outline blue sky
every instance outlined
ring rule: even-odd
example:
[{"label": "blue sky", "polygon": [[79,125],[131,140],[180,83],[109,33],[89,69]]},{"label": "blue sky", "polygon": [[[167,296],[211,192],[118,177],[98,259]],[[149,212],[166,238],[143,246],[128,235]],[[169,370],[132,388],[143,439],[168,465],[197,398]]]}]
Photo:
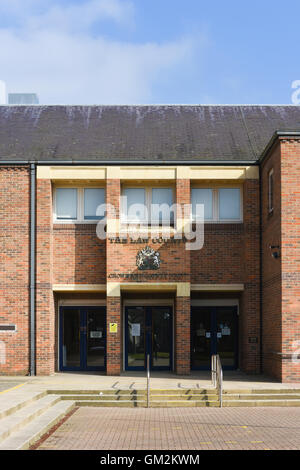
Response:
[{"label": "blue sky", "polygon": [[0,79],[5,81],[9,92],[38,92],[42,104],[194,104],[291,104],[292,82],[300,79],[299,55],[300,35],[300,0],[262,0],[240,1],[234,0],[89,0],[0,0]]}]

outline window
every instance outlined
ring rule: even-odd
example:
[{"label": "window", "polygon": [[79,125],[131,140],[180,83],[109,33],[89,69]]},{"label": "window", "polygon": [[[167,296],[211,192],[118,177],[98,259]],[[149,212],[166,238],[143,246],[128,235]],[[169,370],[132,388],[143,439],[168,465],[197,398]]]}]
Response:
[{"label": "window", "polygon": [[104,189],[100,188],[84,188],[84,220],[99,220],[104,217],[97,214],[97,210],[98,206],[105,203],[105,193]]},{"label": "window", "polygon": [[240,194],[240,188],[219,188],[219,220],[241,220]]},{"label": "window", "polygon": [[274,208],[274,186],[273,175],[274,173],[273,169],[269,172],[268,177],[268,207],[269,213],[272,213]]},{"label": "window", "polygon": [[148,224],[151,223],[161,225],[168,225],[174,223],[174,212],[171,208],[174,202],[174,193],[173,188],[160,187],[148,188],[141,187],[139,188],[124,188],[122,194],[122,219],[124,223]]},{"label": "window", "polygon": [[197,204],[204,204],[204,220],[208,222],[242,222],[242,216],[241,191],[239,187],[220,187],[218,188],[192,188],[191,193],[192,216],[193,221],[197,220],[196,207]]},{"label": "window", "polygon": [[59,187],[55,189],[54,206],[54,221],[87,222],[94,222],[103,218],[104,218],[104,214],[97,214],[97,208],[101,205],[105,203],[105,188],[75,188]]},{"label": "window", "polygon": [[56,193],[56,218],[59,220],[65,219],[70,220],[77,220],[77,189],[71,188],[57,188]]},{"label": "window", "polygon": [[196,220],[196,205],[199,204],[203,204],[204,206],[204,219],[207,220],[212,220],[213,218],[213,191],[212,189],[200,188],[194,188],[191,193],[192,195],[192,214],[193,220]]},{"label": "window", "polygon": [[123,194],[124,198],[123,202],[124,204],[123,209],[124,207],[124,215],[127,221],[133,223],[146,223],[146,192],[144,188],[125,188]]}]

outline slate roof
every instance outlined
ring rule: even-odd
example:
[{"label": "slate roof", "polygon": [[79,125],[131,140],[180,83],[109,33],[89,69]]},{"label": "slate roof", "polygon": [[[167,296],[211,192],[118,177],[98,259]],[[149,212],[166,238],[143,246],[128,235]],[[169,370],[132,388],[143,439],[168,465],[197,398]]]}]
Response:
[{"label": "slate roof", "polygon": [[107,162],[122,161],[127,162],[141,161],[164,162],[189,160],[195,162],[200,161],[257,161],[276,130],[300,130],[300,106],[209,106],[193,105],[129,106],[38,106],[0,106],[0,160],[11,160],[56,161],[67,160],[71,162],[91,160]]}]

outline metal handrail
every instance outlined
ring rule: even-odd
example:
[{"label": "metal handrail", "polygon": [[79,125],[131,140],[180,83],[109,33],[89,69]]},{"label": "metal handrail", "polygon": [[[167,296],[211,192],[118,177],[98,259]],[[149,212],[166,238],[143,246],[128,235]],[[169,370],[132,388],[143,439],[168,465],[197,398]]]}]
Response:
[{"label": "metal handrail", "polygon": [[147,408],[151,407],[150,406],[150,356],[148,353],[147,358]]},{"label": "metal handrail", "polygon": [[223,405],[223,372],[221,362],[219,355],[212,355],[211,364],[212,379],[212,383],[213,387],[215,387],[218,393],[219,400],[220,406],[221,408]]}]

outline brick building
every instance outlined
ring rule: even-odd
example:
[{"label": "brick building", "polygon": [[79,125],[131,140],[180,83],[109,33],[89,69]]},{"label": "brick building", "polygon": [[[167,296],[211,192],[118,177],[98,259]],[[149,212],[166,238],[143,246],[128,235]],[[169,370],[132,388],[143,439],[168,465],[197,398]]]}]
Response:
[{"label": "brick building", "polygon": [[[110,375],[118,375],[124,370],[144,370],[148,354],[152,370],[173,370],[179,374],[189,374],[191,370],[209,369],[211,354],[219,353],[224,369],[240,369],[250,374],[264,373],[284,382],[300,381],[300,365],[297,354],[300,347],[300,106],[139,106],[133,107],[1,106],[0,114],[0,373],[9,375],[48,374],[68,370],[101,370]],[[203,228],[204,239],[203,247],[187,249],[198,226]],[[174,208],[167,217],[164,210],[155,211],[153,204]],[[197,205],[204,206],[204,225],[198,220]],[[106,203],[105,212],[98,209]]]}]

